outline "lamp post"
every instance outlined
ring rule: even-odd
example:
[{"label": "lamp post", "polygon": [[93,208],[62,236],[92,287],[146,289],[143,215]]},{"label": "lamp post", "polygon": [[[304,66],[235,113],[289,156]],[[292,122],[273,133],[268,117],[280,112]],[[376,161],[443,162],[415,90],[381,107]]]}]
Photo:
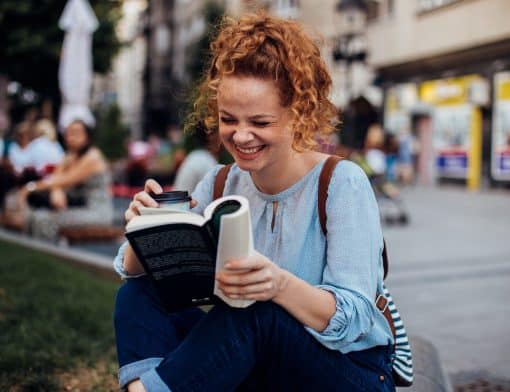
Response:
[{"label": "lamp post", "polygon": [[333,60],[336,62],[343,62],[345,65],[345,81],[346,101],[348,102],[352,97],[354,84],[353,81],[352,68],[355,63],[364,63],[367,55],[364,30],[366,26],[367,3],[362,0],[339,0],[335,8],[337,36],[333,48]]}]

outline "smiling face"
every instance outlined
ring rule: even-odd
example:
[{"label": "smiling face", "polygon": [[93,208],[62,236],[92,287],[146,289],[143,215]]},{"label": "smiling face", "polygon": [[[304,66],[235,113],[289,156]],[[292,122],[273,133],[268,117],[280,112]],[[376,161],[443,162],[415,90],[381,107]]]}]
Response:
[{"label": "smiling face", "polygon": [[293,151],[292,147],[293,137],[290,122],[292,115],[290,109],[281,105],[279,93],[275,83],[271,80],[249,77],[228,76],[222,78],[218,88],[217,100],[219,117],[219,136],[225,148],[229,151],[240,168],[250,172],[254,180],[259,179],[264,181],[264,177],[269,176],[281,175],[289,164]]}]

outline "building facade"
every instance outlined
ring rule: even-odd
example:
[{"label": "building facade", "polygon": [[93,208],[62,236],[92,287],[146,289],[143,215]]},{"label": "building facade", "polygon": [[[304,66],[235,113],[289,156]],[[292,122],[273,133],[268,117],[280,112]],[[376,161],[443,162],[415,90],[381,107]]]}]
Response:
[{"label": "building facade", "polygon": [[382,0],[371,15],[367,32],[370,65],[374,67],[385,90],[385,126],[391,131],[397,133],[413,131],[420,142],[422,154],[420,170],[425,183],[438,179],[447,178],[465,181],[472,190],[478,188],[481,181],[510,181],[510,114],[509,110],[510,92],[509,82],[510,58],[510,3],[506,0]]}]

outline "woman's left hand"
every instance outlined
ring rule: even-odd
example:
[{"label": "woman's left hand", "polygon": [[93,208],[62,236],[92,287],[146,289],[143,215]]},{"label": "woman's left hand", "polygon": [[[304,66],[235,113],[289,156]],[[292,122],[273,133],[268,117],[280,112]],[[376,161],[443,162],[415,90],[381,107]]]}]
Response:
[{"label": "woman's left hand", "polygon": [[218,288],[228,297],[234,299],[242,299],[262,301],[272,300],[283,290],[286,284],[286,280],[287,272],[279,267],[266,257],[257,252],[254,255],[244,258],[229,261],[225,264],[225,268],[216,275],[216,279],[218,283]]}]

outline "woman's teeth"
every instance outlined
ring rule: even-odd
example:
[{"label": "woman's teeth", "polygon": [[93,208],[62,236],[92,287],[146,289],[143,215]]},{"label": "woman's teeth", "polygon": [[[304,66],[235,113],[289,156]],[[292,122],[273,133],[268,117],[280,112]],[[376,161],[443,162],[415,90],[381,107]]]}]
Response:
[{"label": "woman's teeth", "polygon": [[242,148],[238,146],[236,146],[236,149],[242,153],[247,154],[253,154],[261,150],[264,146],[253,147],[249,148]]}]

